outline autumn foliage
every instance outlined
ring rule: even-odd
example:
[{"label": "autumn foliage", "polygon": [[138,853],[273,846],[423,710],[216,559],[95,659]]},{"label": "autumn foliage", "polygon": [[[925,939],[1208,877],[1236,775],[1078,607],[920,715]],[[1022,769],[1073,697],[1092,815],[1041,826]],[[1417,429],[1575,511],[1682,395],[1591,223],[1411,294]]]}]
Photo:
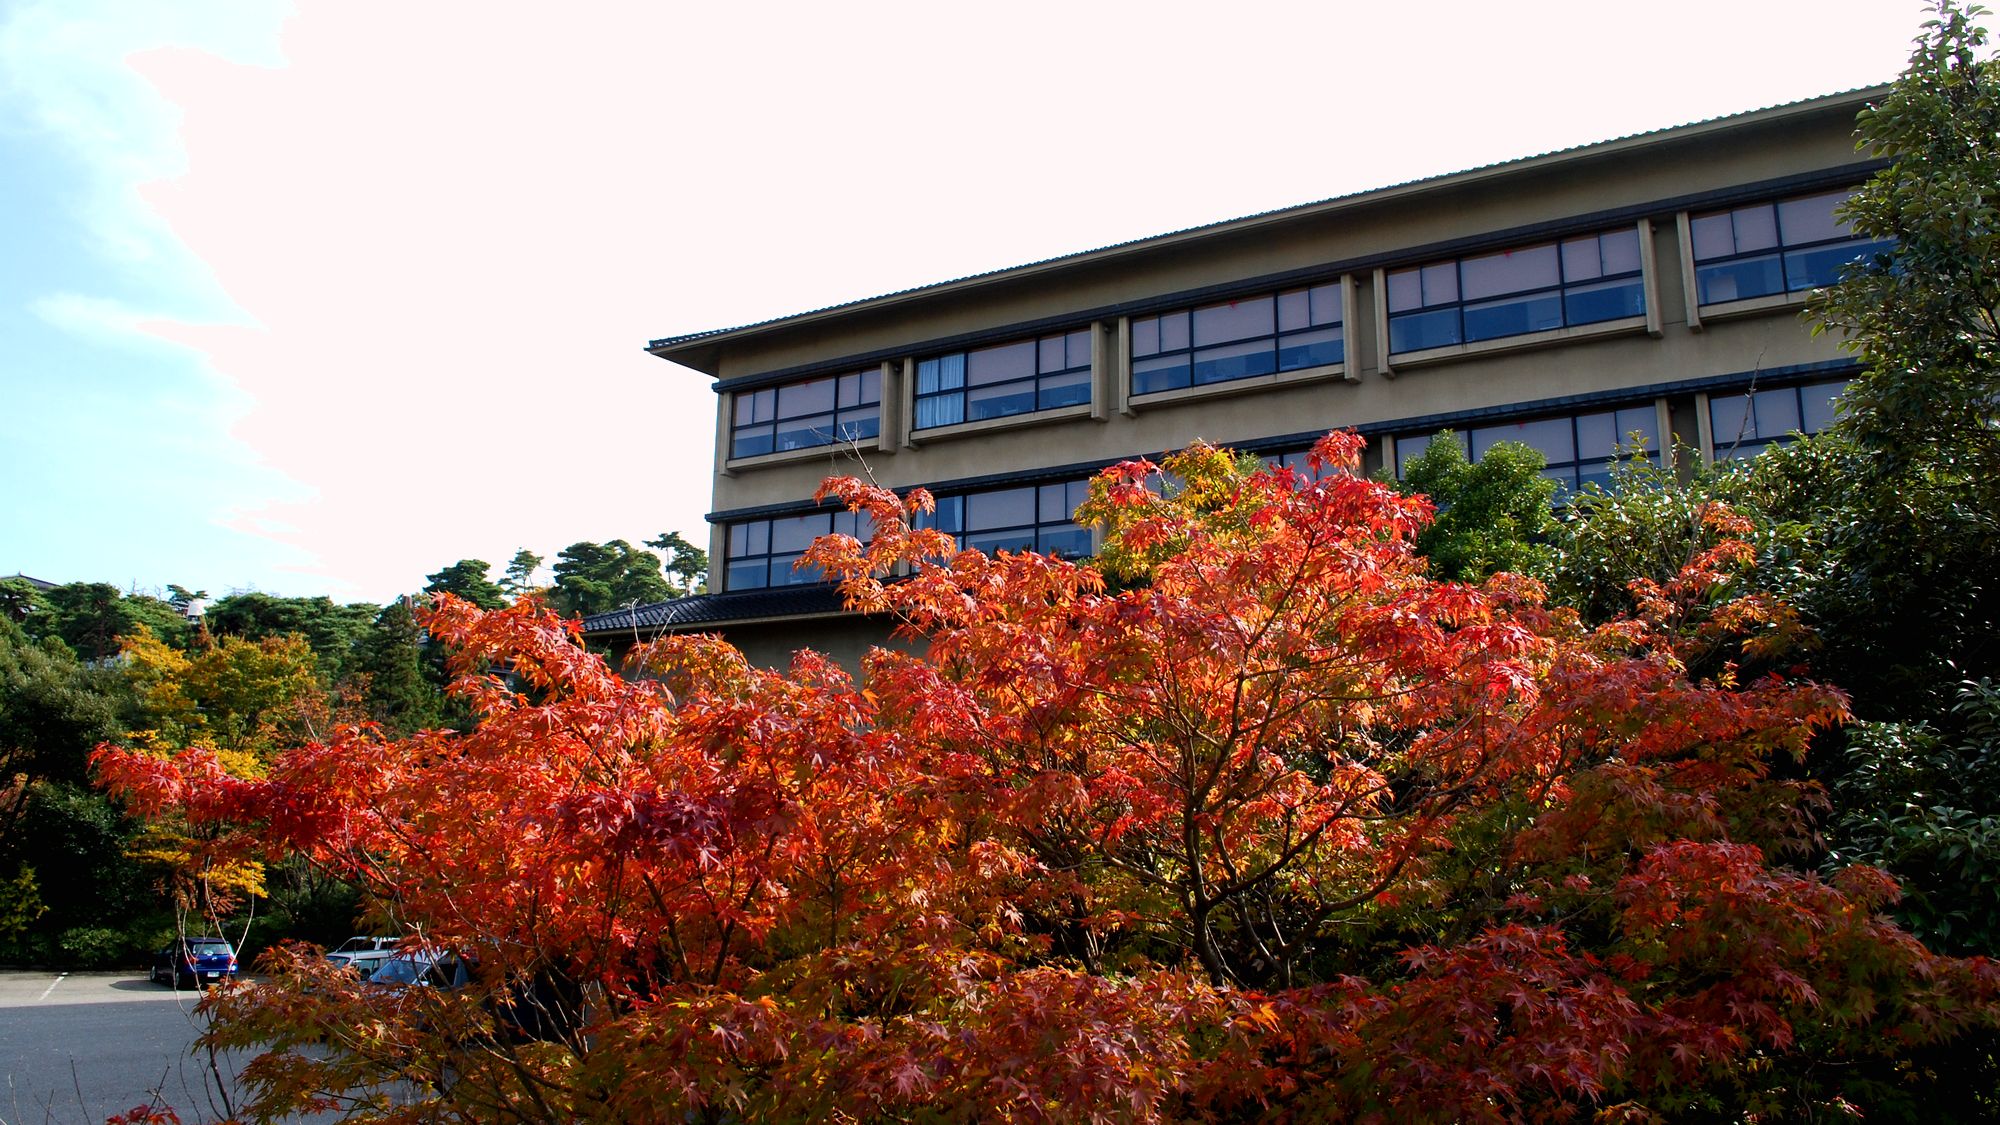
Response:
[{"label": "autumn foliage", "polygon": [[[275,957],[272,982],[219,995],[212,1040],[267,1049],[246,1073],[259,1095],[246,1117],[335,1108],[391,1119],[1048,1121],[1666,1119],[1693,1113],[1811,1115],[1915,1086],[1917,1054],[1993,1026],[1999,976],[1988,962],[1937,957],[1881,917],[1896,887],[1868,868],[1826,880],[1785,864],[1810,850],[1815,791],[1787,777],[1812,733],[1845,718],[1839,693],[1787,677],[1786,651],[1802,634],[1780,604],[1731,596],[1749,557],[1718,508],[1705,547],[1675,581],[1638,588],[1634,613],[1595,630],[1544,603],[1538,583],[1504,573],[1478,586],[1432,581],[1411,548],[1429,505],[1344,472],[1246,471],[1221,450],[1107,469],[1082,514],[1107,532],[1100,562],[955,550],[949,537],[913,527],[929,500],[840,479],[825,491],[872,517],[873,539],[825,538],[810,553],[858,609],[903,621],[916,652],[875,650],[859,677],[807,652],[786,672],[760,671],[714,637],[668,637],[637,654],[645,675],[620,676],[577,644],[572,627],[529,604],[489,613],[443,598],[427,628],[455,646],[478,727],[392,741],[364,726],[277,757],[264,778],[235,777],[200,748],[171,759],[107,748],[96,759],[102,778],[134,808],[217,828],[209,847],[239,854],[295,853],[363,887],[410,939],[477,959],[473,988],[388,991],[351,984],[300,951]],[[1360,440],[1331,434],[1314,451],[1321,468],[1352,465]]]}]

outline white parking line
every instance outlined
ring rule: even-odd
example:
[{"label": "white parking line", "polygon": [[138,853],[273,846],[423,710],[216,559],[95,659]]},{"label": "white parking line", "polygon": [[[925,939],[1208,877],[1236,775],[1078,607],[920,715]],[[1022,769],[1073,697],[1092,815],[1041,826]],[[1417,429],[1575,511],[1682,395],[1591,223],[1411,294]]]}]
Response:
[{"label": "white parking line", "polygon": [[38,998],[38,1002],[47,998],[60,983],[69,975],[65,972],[57,975],[57,976]]}]

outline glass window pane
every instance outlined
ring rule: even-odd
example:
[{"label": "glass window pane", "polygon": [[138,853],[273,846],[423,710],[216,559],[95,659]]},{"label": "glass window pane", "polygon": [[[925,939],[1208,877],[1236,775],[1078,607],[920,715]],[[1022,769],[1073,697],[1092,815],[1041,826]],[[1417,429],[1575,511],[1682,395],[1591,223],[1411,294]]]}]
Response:
[{"label": "glass window pane", "polygon": [[1745,253],[1774,248],[1779,244],[1775,216],[1775,207],[1765,204],[1737,209],[1731,213],[1734,235],[1734,244],[1736,253]]},{"label": "glass window pane", "polygon": [[1031,380],[970,388],[965,395],[966,420],[971,421],[1033,412],[1036,408],[1035,382]]},{"label": "glass window pane", "polygon": [[1067,366],[1073,369],[1090,367],[1092,363],[1091,353],[1093,329],[1082,329],[1070,333],[1065,337],[1068,360]]},{"label": "glass window pane", "polygon": [[1036,345],[1034,341],[1023,341],[969,352],[966,358],[966,378],[968,385],[980,385],[1033,376],[1036,372]]},{"label": "glass window pane", "polygon": [[1336,326],[1281,337],[1278,352],[1278,370],[1287,371],[1342,362],[1344,354],[1343,327]]},{"label": "glass window pane", "polygon": [[1159,318],[1149,318],[1134,319],[1130,325],[1133,357],[1150,356],[1159,351]]},{"label": "glass window pane", "polygon": [[1711,435],[1714,456],[1719,459],[1724,457],[1727,449],[1744,439],[1753,439],[1757,436],[1751,422],[1748,397],[1742,395],[1712,396],[1710,400]]},{"label": "glass window pane", "polygon": [[1790,292],[1833,285],[1840,281],[1843,267],[1849,263],[1867,258],[1878,250],[1887,249],[1891,243],[1838,242],[1804,251],[1788,252],[1784,255],[1785,284]]},{"label": "glass window pane", "polygon": [[1700,303],[1705,304],[1738,300],[1778,293],[1786,291],[1784,272],[1779,256],[1774,254],[1698,268],[1697,285]]},{"label": "glass window pane", "polygon": [[921,361],[918,366],[917,393],[921,395],[964,387],[966,356],[962,353],[955,353]]},{"label": "glass window pane", "polygon": [[732,457],[746,457],[762,455],[773,451],[775,439],[772,427],[768,424],[752,429],[735,431],[732,438],[731,453]]},{"label": "glass window pane", "polygon": [[1311,305],[1309,295],[1304,289],[1279,294],[1277,298],[1277,327],[1279,331],[1293,331],[1305,329],[1311,325]]},{"label": "glass window pane", "polygon": [[1552,464],[1569,463],[1577,458],[1569,417],[1560,417],[1478,428],[1471,432],[1473,458],[1481,457],[1495,444],[1503,440],[1526,444],[1542,453],[1546,461]]},{"label": "glass window pane", "polygon": [[780,422],[777,427],[776,448],[782,450],[805,448],[828,444],[835,440],[834,419],[830,413]]},{"label": "glass window pane", "polygon": [[823,575],[816,567],[796,568],[799,555],[781,555],[772,557],[771,565],[772,585],[805,585],[823,581]]},{"label": "glass window pane", "polygon": [[1273,332],[1273,297],[1263,297],[1221,304],[1193,310],[1193,341],[1197,346],[1228,342],[1269,335]]},{"label": "glass window pane", "polygon": [[1765,438],[1778,437],[1797,431],[1800,425],[1800,416],[1798,394],[1795,388],[1780,389],[1755,393],[1753,409],[1756,436]]},{"label": "glass window pane", "polygon": [[1453,261],[1424,267],[1421,272],[1422,278],[1423,303],[1428,306],[1457,302],[1460,298],[1458,264]]},{"label": "glass window pane", "polygon": [[915,400],[916,414],[915,428],[920,429],[949,425],[964,421],[965,399],[961,393],[955,392],[936,397],[920,397]]},{"label": "glass window pane", "polygon": [[1045,374],[1059,372],[1067,366],[1065,352],[1065,337],[1059,336],[1043,337],[1038,343],[1038,370]]},{"label": "glass window pane", "polygon": [[1837,398],[1847,385],[1845,381],[1818,384],[1800,388],[1802,402],[1801,431],[1808,434],[1824,432],[1836,419],[1838,410]]},{"label": "glass window pane", "polygon": [[1038,493],[1038,505],[1037,522],[1044,524],[1062,523],[1069,521],[1074,506],[1069,503],[1069,491],[1067,486],[1063,484],[1041,486]]},{"label": "glass window pane", "polygon": [[1782,202],[1777,205],[1778,221],[1784,244],[1789,247],[1805,243],[1848,238],[1850,233],[1845,224],[1835,219],[1835,208],[1848,199],[1849,191],[1842,190]]},{"label": "glass window pane", "polygon": [[1084,404],[1090,402],[1090,373],[1086,371],[1075,371],[1065,374],[1044,377],[1039,380],[1037,399],[1037,409],[1045,410],[1070,405]]},{"label": "glass window pane", "polygon": [[1610,275],[1637,273],[1642,268],[1638,230],[1634,228],[1605,233],[1598,238],[1604,273]]},{"label": "glass window pane", "polygon": [[1581,325],[1645,314],[1643,284],[1638,278],[1596,282],[1566,289],[1564,295],[1564,315],[1568,324]]},{"label": "glass window pane", "polygon": [[1619,441],[1615,412],[1603,412],[1576,416],[1575,421],[1578,459],[1604,459],[1612,455]]},{"label": "glass window pane", "polygon": [[1556,286],[1559,282],[1557,247],[1550,244],[1464,259],[1461,266],[1464,299],[1469,300]]},{"label": "glass window pane", "polygon": [[1034,525],[1037,498],[1035,487],[1020,488],[972,494],[966,497],[966,526],[968,531],[980,531],[1006,527],[1025,527]]},{"label": "glass window pane", "polygon": [[860,394],[862,403],[879,404],[881,399],[881,384],[882,372],[878,366],[869,368],[860,374],[861,388]]},{"label": "glass window pane", "polygon": [[1270,374],[1276,371],[1276,348],[1271,340],[1263,339],[1199,350],[1194,353],[1193,380],[1195,384],[1222,382]]},{"label": "glass window pane", "polygon": [[1599,239],[1594,237],[1566,241],[1561,244],[1563,279],[1567,282],[1589,281],[1601,277],[1604,271],[1601,259]]},{"label": "glass window pane", "polygon": [[1191,379],[1191,368],[1189,356],[1180,354],[1135,360],[1132,366],[1133,394],[1143,394],[1189,386]]},{"label": "glass window pane", "polygon": [[838,384],[837,405],[843,409],[859,405],[861,392],[861,377],[858,373],[839,377]]},{"label": "glass window pane", "polygon": [[1535,295],[1503,299],[1480,305],[1465,305],[1463,313],[1465,338],[1467,342],[1522,334],[1561,327],[1563,323],[1562,300],[1559,293],[1552,292]]},{"label": "glass window pane", "polygon": [[762,588],[768,585],[768,565],[765,559],[759,558],[755,560],[729,563],[725,570],[725,588],[729,590],[738,590]]},{"label": "glass window pane", "polygon": [[1038,536],[1038,550],[1045,554],[1072,559],[1087,558],[1091,553],[1091,532],[1087,529],[1070,526],[1042,529]]},{"label": "glass window pane", "polygon": [[755,412],[755,394],[739,392],[734,396],[734,424],[738,426],[750,425],[756,421]]},{"label": "glass window pane", "polygon": [[1690,225],[1694,256],[1697,261],[1702,261],[1731,256],[1734,252],[1734,238],[1729,214],[1725,213],[1693,218]]},{"label": "glass window pane", "polygon": [[1160,334],[1160,346],[1162,351],[1170,351],[1186,349],[1190,346],[1189,331],[1189,313],[1185,311],[1167,314],[1159,318]]},{"label": "glass window pane", "polygon": [[829,513],[814,513],[804,516],[774,519],[770,521],[771,535],[771,549],[774,554],[796,553],[803,552],[815,538],[829,532],[831,524]]},{"label": "glass window pane", "polygon": [[1035,533],[1032,527],[1003,531],[968,533],[964,538],[964,546],[968,549],[976,549],[991,555],[1000,551],[1019,552],[1032,551],[1035,546]]},{"label": "glass window pane", "polygon": [[919,517],[918,526],[926,528],[930,528],[958,535],[963,529],[963,519],[964,497],[960,496],[936,497],[934,512]]},{"label": "glass window pane", "polygon": [[1636,441],[1642,443],[1646,450],[1656,452],[1662,448],[1658,425],[1658,414],[1651,404],[1618,409],[1615,414],[1617,444],[1623,450],[1629,451]]},{"label": "glass window pane", "polygon": [[1389,309],[1393,312],[1416,310],[1422,306],[1422,292],[1419,272],[1416,268],[1389,272],[1386,277],[1388,293]]},{"label": "glass window pane", "polygon": [[778,387],[778,417],[783,418],[795,418],[803,415],[830,412],[835,406],[835,381],[831,377]]},{"label": "glass window pane", "polygon": [[1395,353],[1408,352],[1454,344],[1462,342],[1458,308],[1448,308],[1430,312],[1407,314],[1392,318],[1390,324],[1390,350]]},{"label": "glass window pane", "polygon": [[1338,284],[1312,287],[1309,291],[1311,323],[1316,326],[1343,324],[1344,317],[1341,288]]}]

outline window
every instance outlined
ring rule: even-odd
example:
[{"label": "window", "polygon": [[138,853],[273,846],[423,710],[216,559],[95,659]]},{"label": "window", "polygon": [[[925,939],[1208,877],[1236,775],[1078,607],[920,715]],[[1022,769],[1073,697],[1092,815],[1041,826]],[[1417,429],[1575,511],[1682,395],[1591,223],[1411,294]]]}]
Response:
[{"label": "window", "polygon": [[1747,461],[1769,446],[1788,442],[1797,436],[1815,434],[1827,429],[1836,418],[1838,394],[1848,385],[1846,380],[1709,398],[1710,434],[1715,461]]},{"label": "window", "polygon": [[917,369],[915,430],[1045,410],[1090,402],[1091,331],[1082,330],[920,360]]},{"label": "window", "polygon": [[1075,510],[1089,494],[1088,478],[1058,483],[938,497],[935,511],[920,517],[917,525],[951,533],[962,547],[990,553],[1000,550],[1033,551],[1073,558],[1088,557],[1092,552],[1091,531],[1072,522]]},{"label": "window", "polygon": [[1844,265],[1890,249],[1893,242],[1858,239],[1834,212],[1852,193],[1843,190],[1695,216],[1689,221],[1699,303],[1703,305],[1820,288],[1837,282]]},{"label": "window", "polygon": [[1131,322],[1133,394],[1141,394],[1232,381],[1281,372],[1340,363],[1344,358],[1342,287],[1335,283],[1135,319]]},{"label": "window", "polygon": [[819,583],[826,579],[816,568],[794,569],[794,564],[816,537],[839,531],[865,541],[872,531],[867,517],[848,512],[817,512],[801,515],[728,524],[725,548],[724,590],[729,591]]},{"label": "window", "polygon": [[1316,472],[1310,463],[1309,451],[1302,449],[1280,453],[1265,454],[1260,457],[1262,464],[1270,468],[1285,467],[1294,470],[1304,483],[1334,476],[1348,474],[1348,470],[1330,465],[1324,466]]},{"label": "window", "polygon": [[[1628,457],[1636,440],[1643,448],[1645,457],[1657,465],[1661,444],[1655,407],[1649,404],[1569,416],[1559,416],[1469,428],[1453,436],[1475,462],[1500,441],[1524,443],[1540,452],[1548,463],[1542,475],[1559,483],[1558,496],[1573,492],[1592,482],[1607,487],[1614,463],[1622,454]],[[1423,454],[1436,433],[1399,436],[1394,443],[1399,479],[1408,465]]]},{"label": "window", "polygon": [[871,368],[854,373],[820,378],[735,394],[730,456],[738,458],[875,437],[879,433],[881,384],[880,368]]},{"label": "window", "polygon": [[1646,312],[1638,229],[1632,228],[1388,272],[1389,352],[1402,353],[1639,316]]}]

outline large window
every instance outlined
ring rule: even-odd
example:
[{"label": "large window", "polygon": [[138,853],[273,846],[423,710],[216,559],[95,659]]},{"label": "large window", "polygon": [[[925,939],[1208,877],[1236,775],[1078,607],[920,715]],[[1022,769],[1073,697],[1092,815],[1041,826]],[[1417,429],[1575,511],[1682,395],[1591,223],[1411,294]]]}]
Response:
[{"label": "large window", "polygon": [[818,583],[826,579],[816,567],[794,569],[794,565],[815,538],[838,531],[865,540],[872,532],[872,522],[852,512],[815,512],[800,516],[746,521],[727,525],[724,588],[729,591]]},{"label": "large window", "polygon": [[881,369],[871,368],[854,373],[820,378],[735,394],[730,456],[738,458],[875,437],[880,426]]},{"label": "large window", "polygon": [[1838,282],[1843,265],[1889,249],[1893,242],[1859,239],[1834,212],[1852,193],[1844,190],[1737,208],[1691,217],[1690,230],[1699,302],[1703,305],[1820,288]]},{"label": "large window", "polygon": [[1091,332],[1086,329],[970,351],[926,358],[918,363],[915,402],[915,430],[1045,410],[1090,402]]},{"label": "large window", "polygon": [[1035,551],[1075,558],[1087,557],[1092,552],[1091,531],[1072,522],[1075,510],[1089,494],[1088,478],[1074,481],[938,497],[935,511],[919,518],[919,526],[941,530],[952,534],[962,547],[991,553],[998,550]]},{"label": "large window", "polygon": [[1815,434],[1828,428],[1836,418],[1838,394],[1848,385],[1846,380],[1709,398],[1710,436],[1716,461],[1747,460],[1771,445],[1787,442],[1798,436]]},{"label": "large window", "polygon": [[1644,315],[1645,299],[1638,231],[1632,228],[1388,272],[1389,352],[1404,353]]},{"label": "large window", "polygon": [[[1652,403],[1619,409],[1466,428],[1454,434],[1462,449],[1475,461],[1500,442],[1509,441],[1527,445],[1539,451],[1548,463],[1542,475],[1559,483],[1559,495],[1575,491],[1590,483],[1608,486],[1615,461],[1630,456],[1636,441],[1646,457],[1657,465],[1661,446],[1657,415]],[[1426,450],[1436,433],[1399,436],[1395,443],[1398,476]]]},{"label": "large window", "polygon": [[1281,372],[1340,363],[1345,358],[1341,285],[1328,284],[1136,319],[1131,322],[1132,360],[1132,393],[1140,394],[1225,382]]}]

